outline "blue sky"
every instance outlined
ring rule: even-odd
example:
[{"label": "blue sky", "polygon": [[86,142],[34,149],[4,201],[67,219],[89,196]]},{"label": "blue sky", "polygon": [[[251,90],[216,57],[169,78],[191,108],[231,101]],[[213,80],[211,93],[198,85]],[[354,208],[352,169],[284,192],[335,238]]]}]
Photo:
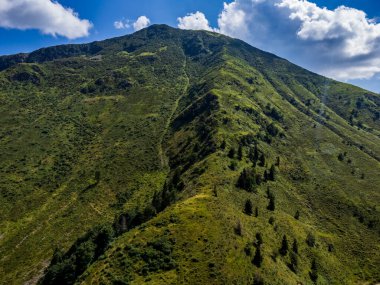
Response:
[{"label": "blue sky", "polygon": [[380,1],[375,0],[230,0],[225,2],[217,0],[141,0],[137,1],[127,0],[60,0],[56,1],[46,0],[0,0],[0,55],[27,52],[47,46],[70,43],[79,43],[99,40],[130,33],[149,24],[162,23],[186,29],[202,29],[213,30],[233,37],[240,38],[257,47],[274,53],[308,69],[342,81],[353,83],[376,92],[380,92]]}]

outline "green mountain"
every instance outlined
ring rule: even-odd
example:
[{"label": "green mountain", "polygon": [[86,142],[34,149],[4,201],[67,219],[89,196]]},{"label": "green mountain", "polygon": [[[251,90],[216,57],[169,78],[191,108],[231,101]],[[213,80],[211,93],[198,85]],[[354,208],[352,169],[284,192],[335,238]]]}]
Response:
[{"label": "green mountain", "polygon": [[380,95],[317,75],[272,54],[256,49],[241,41],[210,32],[177,30],[163,25],[155,25],[131,35],[88,44],[49,47],[27,54],[0,57],[0,284],[363,284],[376,284],[380,279]]}]

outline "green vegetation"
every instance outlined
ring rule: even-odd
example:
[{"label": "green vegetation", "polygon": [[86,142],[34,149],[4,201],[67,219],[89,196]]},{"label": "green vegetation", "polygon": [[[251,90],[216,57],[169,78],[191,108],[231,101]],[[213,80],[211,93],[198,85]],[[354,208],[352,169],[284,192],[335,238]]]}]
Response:
[{"label": "green vegetation", "polygon": [[294,216],[295,219],[298,220],[299,220],[300,216],[300,214],[299,210],[297,210]]},{"label": "green vegetation", "polygon": [[245,168],[240,175],[240,176],[237,183],[237,187],[238,187],[245,190],[249,192],[253,192],[255,191],[256,183],[256,176],[254,170],[249,168]]},{"label": "green vegetation", "polygon": [[284,235],[282,240],[281,249],[280,247],[279,253],[284,256],[288,253],[288,249],[289,247],[286,235]]},{"label": "green vegetation", "polygon": [[256,267],[260,268],[262,264],[263,260],[263,257],[261,252],[261,248],[259,245],[256,249],[256,251],[253,259],[252,262]]},{"label": "green vegetation", "polygon": [[28,54],[0,57],[0,215],[0,284],[175,284],[374,284],[380,282],[380,192],[380,96],[353,86],[331,80],[307,71],[271,54],[258,50],[240,41],[210,32],[177,30],[163,25],[155,25],[131,35],[89,44],[51,47]]},{"label": "green vegetation", "polygon": [[40,283],[43,284],[73,284],[78,277],[86,270],[88,266],[100,257],[105,251],[115,235],[114,229],[110,227],[104,226],[106,227],[96,228],[88,233],[83,237],[77,240],[67,253],[63,254],[60,249],[55,249],[51,262],[47,271]]},{"label": "green vegetation", "polygon": [[275,198],[274,194],[270,191],[269,190],[267,194],[269,201],[267,208],[268,210],[273,211],[275,210]]},{"label": "green vegetation", "polygon": [[250,199],[247,199],[245,203],[244,209],[244,213],[245,213],[250,216],[253,214],[253,207],[252,203]]},{"label": "green vegetation", "polygon": [[315,237],[312,233],[308,233],[307,235],[306,242],[309,247],[314,247],[316,243],[315,238]]},{"label": "green vegetation", "polygon": [[296,254],[298,254],[298,243],[296,239],[294,239],[292,247],[292,251]]},{"label": "green vegetation", "polygon": [[318,271],[317,264],[315,259],[313,259],[311,266],[311,270],[309,274],[310,275],[310,279],[315,283],[317,282],[318,278]]}]

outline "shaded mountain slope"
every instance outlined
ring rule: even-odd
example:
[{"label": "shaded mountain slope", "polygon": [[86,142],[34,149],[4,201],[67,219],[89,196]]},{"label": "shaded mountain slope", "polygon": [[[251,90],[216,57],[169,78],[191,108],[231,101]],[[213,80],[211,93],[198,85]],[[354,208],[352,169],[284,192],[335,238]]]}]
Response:
[{"label": "shaded mountain slope", "polygon": [[[260,284],[260,280],[268,284],[369,284],[380,281],[379,266],[380,137],[379,95],[314,74],[273,55],[256,49],[240,41],[209,32],[183,31],[160,25],[137,32],[132,35],[90,44],[48,48],[26,55],[0,57],[1,135],[0,220],[0,282],[11,285],[37,281],[49,264],[55,247],[64,251],[55,255],[41,284],[56,284],[60,273],[68,278],[64,283],[103,284]],[[107,228],[107,239],[102,238],[97,229],[100,224]]]}]

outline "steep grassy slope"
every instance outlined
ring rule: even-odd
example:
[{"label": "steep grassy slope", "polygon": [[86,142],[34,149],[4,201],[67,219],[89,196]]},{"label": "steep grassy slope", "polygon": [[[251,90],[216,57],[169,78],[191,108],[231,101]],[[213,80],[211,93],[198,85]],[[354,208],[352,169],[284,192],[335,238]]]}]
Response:
[{"label": "steep grassy slope", "polygon": [[183,70],[184,56],[181,50],[174,46],[166,47],[154,42],[157,55],[140,52],[132,54],[122,51],[122,45],[119,53],[108,52],[96,58],[72,57],[43,64],[23,63],[2,71],[1,110],[1,220],[1,249],[0,282],[19,284],[34,275],[50,259],[54,246],[66,247],[93,226],[106,221],[112,222],[116,213],[130,204],[134,207],[142,206],[152,192],[162,188],[167,170],[161,167],[158,151],[167,121],[178,97],[183,91],[186,80]]},{"label": "steep grassy slope", "polygon": [[[133,35],[87,45],[54,47],[23,55],[0,58],[0,79],[1,121],[0,232],[0,283],[21,284],[26,281],[36,282],[49,262],[56,246],[67,253],[55,255],[42,284],[59,284],[54,275],[72,276],[70,281],[59,280],[63,284],[75,281],[79,284],[263,284],[369,284],[379,282],[380,250],[380,188],[380,143],[379,96],[356,87],[334,81],[309,72],[273,55],[257,50],[242,42],[208,32],[181,31],[164,26],[152,26]],[[237,181],[244,169],[255,174],[246,192]],[[100,252],[96,225],[105,225],[110,228]],[[245,208],[248,199],[254,204],[252,216]],[[288,242],[288,249],[282,245],[284,236]]]}]

